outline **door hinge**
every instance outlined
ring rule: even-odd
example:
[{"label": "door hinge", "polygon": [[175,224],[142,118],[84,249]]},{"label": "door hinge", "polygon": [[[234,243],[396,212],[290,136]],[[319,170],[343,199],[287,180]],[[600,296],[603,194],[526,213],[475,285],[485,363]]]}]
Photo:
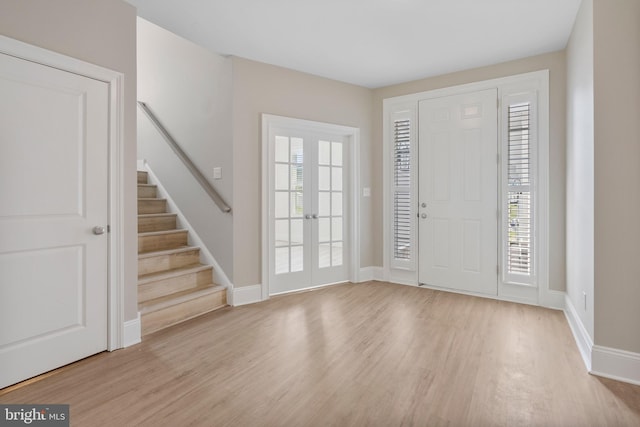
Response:
[{"label": "door hinge", "polygon": [[107,225],[106,230],[107,228],[107,233],[111,232],[110,231],[110,225]]}]

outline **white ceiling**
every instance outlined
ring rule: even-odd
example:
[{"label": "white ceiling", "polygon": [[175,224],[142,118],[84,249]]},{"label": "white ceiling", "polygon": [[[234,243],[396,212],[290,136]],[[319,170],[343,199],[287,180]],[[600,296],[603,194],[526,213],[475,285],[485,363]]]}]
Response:
[{"label": "white ceiling", "polygon": [[367,87],[373,88],[481,66],[563,49],[567,43],[581,0],[179,0],[127,0],[138,8],[138,15],[204,47],[221,54],[238,56]]}]

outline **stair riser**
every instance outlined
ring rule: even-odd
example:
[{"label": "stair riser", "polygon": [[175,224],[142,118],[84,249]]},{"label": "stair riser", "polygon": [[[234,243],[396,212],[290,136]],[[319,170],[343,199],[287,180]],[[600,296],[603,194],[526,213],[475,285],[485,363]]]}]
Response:
[{"label": "stair riser", "polygon": [[160,231],[171,230],[176,228],[176,216],[169,216],[165,217],[145,218],[138,218],[138,233],[150,232],[155,231]]},{"label": "stair riser", "polygon": [[137,194],[138,198],[156,198],[157,196],[157,187],[139,186],[138,185],[138,189]]},{"label": "stair riser", "polygon": [[166,213],[166,200],[159,199],[157,200],[138,200],[138,214],[145,214],[162,213]]},{"label": "stair riser", "polygon": [[195,249],[191,251],[143,258],[138,260],[138,274],[141,275],[153,273],[199,263],[199,249]]},{"label": "stair riser", "polygon": [[166,296],[178,292],[209,284],[212,282],[212,270],[208,269],[200,272],[187,274],[180,276],[144,284],[138,286],[138,299],[139,303]]},{"label": "stair riser", "polygon": [[198,316],[225,306],[226,304],[226,289],[212,294],[206,295],[199,298],[160,310],[148,313],[142,314],[142,336],[164,328]]},{"label": "stair riser", "polygon": [[137,174],[137,183],[142,184],[147,184],[148,182],[148,173],[144,171],[138,171]]},{"label": "stair riser", "polygon": [[154,236],[138,236],[138,252],[145,252],[156,251],[179,248],[179,247],[188,245],[187,231],[179,232]]}]

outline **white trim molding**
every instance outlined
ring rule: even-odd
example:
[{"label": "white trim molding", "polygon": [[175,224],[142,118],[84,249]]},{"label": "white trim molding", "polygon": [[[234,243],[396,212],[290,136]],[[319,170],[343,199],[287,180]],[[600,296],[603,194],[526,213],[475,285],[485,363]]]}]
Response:
[{"label": "white trim molding", "polygon": [[123,347],[125,330],[124,313],[124,286],[125,282],[124,269],[124,225],[125,221],[124,208],[124,119],[124,74],[71,57],[0,35],[0,53],[87,77],[107,83],[109,87],[109,134],[108,139],[109,187],[108,192],[109,206],[108,219],[110,230],[108,234],[109,243],[108,278],[108,329],[107,350],[112,351]]},{"label": "white trim molding", "polygon": [[141,321],[140,312],[137,313],[137,318],[124,322],[123,345],[124,348],[140,343],[141,341]]},{"label": "white trim molding", "polygon": [[568,295],[565,295],[565,308],[564,313],[577,345],[579,351],[582,357],[588,371],[591,371],[592,361],[592,355],[593,341],[587,330],[581,320]]},{"label": "white trim molding", "polygon": [[591,374],[637,385],[640,385],[640,353],[636,353],[597,345],[594,345],[592,351],[592,357],[591,355],[592,365]]},{"label": "white trim molding", "polygon": [[263,292],[261,284],[257,284],[248,286],[236,287],[232,289],[232,304],[234,307],[256,303],[263,301]]}]

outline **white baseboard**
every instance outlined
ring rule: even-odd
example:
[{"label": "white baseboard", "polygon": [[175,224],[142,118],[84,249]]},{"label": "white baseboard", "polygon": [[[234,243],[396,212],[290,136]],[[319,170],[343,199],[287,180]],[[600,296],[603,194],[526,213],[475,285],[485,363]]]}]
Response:
[{"label": "white baseboard", "polygon": [[358,282],[363,282],[375,280],[382,281],[383,279],[383,271],[382,267],[369,266],[371,267],[366,267],[360,268],[359,273]]},{"label": "white baseboard", "polygon": [[123,347],[128,347],[137,344],[141,342],[141,324],[140,313],[138,312],[136,319],[129,320],[124,322]]},{"label": "white baseboard", "polygon": [[591,371],[592,367],[592,357],[593,341],[583,324],[572,302],[567,294],[565,297],[565,308],[564,312],[580,353],[588,371]]},{"label": "white baseboard", "polygon": [[232,291],[233,293],[231,305],[238,306],[256,303],[262,301],[262,287],[260,283],[255,285],[239,287],[234,287]]},{"label": "white baseboard", "polygon": [[592,365],[591,374],[608,378],[633,384],[640,385],[640,354],[602,346],[594,345],[592,351]]}]

